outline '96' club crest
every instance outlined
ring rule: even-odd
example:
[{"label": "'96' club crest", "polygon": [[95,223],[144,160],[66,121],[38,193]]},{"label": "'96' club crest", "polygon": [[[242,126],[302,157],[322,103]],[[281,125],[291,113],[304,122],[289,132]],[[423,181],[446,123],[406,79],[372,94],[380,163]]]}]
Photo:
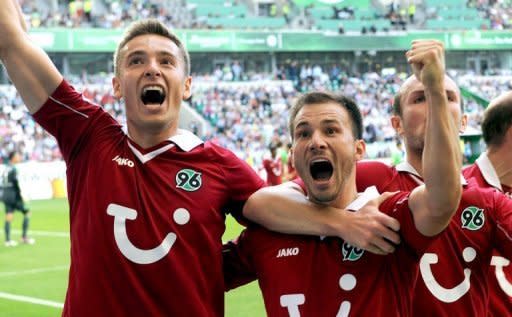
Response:
[{"label": "'96' club crest", "polygon": [[176,187],[191,192],[198,190],[202,184],[201,173],[195,171],[190,169],[181,169],[176,175]]}]

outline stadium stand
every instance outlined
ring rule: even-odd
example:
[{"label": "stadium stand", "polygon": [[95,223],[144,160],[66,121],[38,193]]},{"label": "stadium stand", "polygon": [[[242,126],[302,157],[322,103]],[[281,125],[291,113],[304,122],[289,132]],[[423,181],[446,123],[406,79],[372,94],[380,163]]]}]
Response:
[{"label": "stadium stand", "polygon": [[[463,0],[420,0],[414,5],[375,5],[380,1],[358,0],[346,0],[340,5],[323,5],[317,1],[300,1],[278,0],[263,4],[253,1],[198,0],[165,1],[151,0],[120,1],[116,0],[61,1],[39,0],[22,0],[22,8],[32,28],[65,27],[88,27],[108,29],[122,28],[134,20],[155,16],[176,29],[237,29],[261,31],[291,29],[301,29],[305,32],[324,31],[349,34],[372,33],[415,29],[421,31],[452,29],[511,29],[511,1]],[[185,127],[200,133],[205,138],[212,139],[252,162],[257,169],[270,142],[287,142],[287,110],[299,93],[313,89],[326,89],[342,92],[358,101],[365,116],[365,138],[369,145],[369,157],[388,157],[395,135],[388,122],[391,100],[405,74],[400,68],[390,73],[382,69],[354,73],[348,60],[327,61],[321,64],[294,57],[295,61],[274,62],[273,70],[244,71],[242,63],[234,58],[230,63],[221,62],[211,69],[194,76],[194,93],[189,103],[201,120],[190,119]],[[0,157],[15,148],[21,150],[28,159],[43,161],[59,159],[60,155],[53,140],[36,125],[22,106],[22,101],[10,85],[0,86]],[[123,107],[111,95],[110,74],[85,74],[68,74],[74,84],[89,98],[104,105],[107,110],[122,123]],[[504,91],[512,89],[509,76],[477,76],[463,72],[454,74],[461,86],[473,90],[484,99],[489,99]],[[472,128],[480,125],[482,105],[472,99],[467,99],[466,106]],[[198,121],[204,121],[210,128],[204,133]]]}]

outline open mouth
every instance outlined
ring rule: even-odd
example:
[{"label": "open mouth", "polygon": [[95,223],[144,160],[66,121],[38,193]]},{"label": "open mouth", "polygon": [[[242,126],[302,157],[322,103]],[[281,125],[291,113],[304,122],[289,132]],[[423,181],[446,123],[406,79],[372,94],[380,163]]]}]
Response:
[{"label": "open mouth", "polygon": [[331,163],[327,160],[323,159],[319,159],[319,160],[312,161],[310,165],[310,173],[313,179],[319,181],[325,181],[330,179],[333,173],[333,167]]},{"label": "open mouth", "polygon": [[144,105],[153,104],[162,104],[165,99],[166,95],[164,90],[161,87],[157,86],[148,86],[143,89],[143,90],[140,97]]}]

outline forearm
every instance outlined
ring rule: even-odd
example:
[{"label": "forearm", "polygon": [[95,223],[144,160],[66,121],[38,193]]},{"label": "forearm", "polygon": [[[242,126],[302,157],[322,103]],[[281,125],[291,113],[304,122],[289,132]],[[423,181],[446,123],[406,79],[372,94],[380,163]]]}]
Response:
[{"label": "forearm", "polygon": [[21,34],[22,38],[0,56],[7,70],[8,75],[18,91],[30,113],[35,113],[55,90],[62,80],[62,77],[45,52],[30,41],[27,34]]},{"label": "forearm", "polygon": [[20,94],[24,102],[31,113],[35,113],[48,98],[58,86],[62,80],[62,77],[45,52],[40,48],[35,45],[26,32],[26,27],[18,5],[16,1],[12,0],[8,1],[3,1],[0,10],[0,28],[3,32],[0,36],[0,58],[5,67],[10,78]]},{"label": "forearm", "polygon": [[317,205],[310,202],[303,193],[296,189],[292,189],[284,185],[264,188],[252,195],[246,203],[243,210],[244,216],[270,230],[284,233],[299,234],[334,236],[339,234],[334,227],[338,224],[343,224],[344,214],[341,210],[330,207]]},{"label": "forearm", "polygon": [[426,187],[427,202],[430,210],[432,210],[432,216],[439,217],[450,216],[456,209],[459,203],[461,192],[461,156],[459,144],[458,130],[452,116],[449,111],[447,96],[441,83],[439,88],[429,89],[425,89],[426,97],[429,103],[426,127],[425,145],[423,155],[423,175]]}]

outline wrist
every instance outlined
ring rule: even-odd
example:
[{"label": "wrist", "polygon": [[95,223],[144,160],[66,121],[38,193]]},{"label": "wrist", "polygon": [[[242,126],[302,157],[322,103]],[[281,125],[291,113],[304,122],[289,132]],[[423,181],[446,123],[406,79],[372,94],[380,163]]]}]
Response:
[{"label": "wrist", "polygon": [[345,210],[329,207],[328,217],[326,217],[325,226],[325,231],[327,236],[336,237],[344,239],[346,234],[347,230],[346,230],[349,225],[351,214]]}]

